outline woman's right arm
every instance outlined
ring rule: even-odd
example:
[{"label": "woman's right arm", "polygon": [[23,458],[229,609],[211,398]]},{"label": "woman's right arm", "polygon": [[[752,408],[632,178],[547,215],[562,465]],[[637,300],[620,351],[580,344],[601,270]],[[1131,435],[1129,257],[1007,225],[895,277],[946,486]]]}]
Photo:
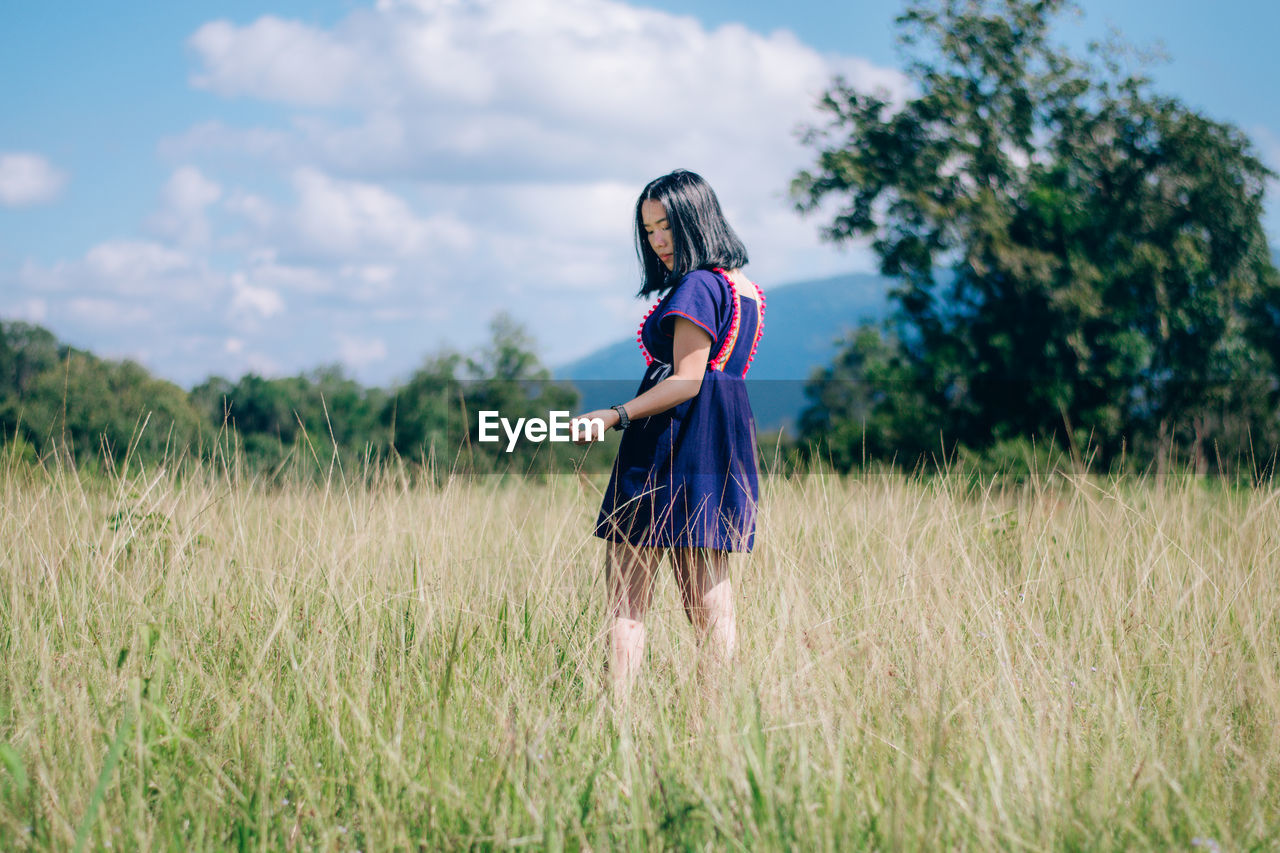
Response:
[{"label": "woman's right arm", "polygon": [[[704,329],[684,317],[677,317],[673,334],[673,373],[644,393],[622,404],[630,419],[644,418],[666,411],[696,396],[699,392],[710,359],[711,337]],[[606,430],[616,427],[620,421],[619,413],[611,408],[589,412],[572,419],[576,421],[598,418],[603,420]],[[571,434],[579,435],[578,443],[583,444],[601,436],[594,436],[591,430],[582,430],[578,434],[571,429]]]}]

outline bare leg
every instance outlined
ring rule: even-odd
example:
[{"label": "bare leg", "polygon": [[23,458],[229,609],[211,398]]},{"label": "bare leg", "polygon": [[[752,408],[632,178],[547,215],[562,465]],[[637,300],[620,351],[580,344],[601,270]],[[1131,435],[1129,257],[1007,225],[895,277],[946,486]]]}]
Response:
[{"label": "bare leg", "polygon": [[606,580],[609,598],[609,669],[615,690],[625,694],[635,679],[643,659],[645,632],[643,620],[651,601],[655,571],[660,557],[660,551],[610,541],[606,543]]},{"label": "bare leg", "polygon": [[710,549],[692,548],[672,549],[673,566],[685,611],[702,644],[709,645],[712,652],[723,663],[728,663],[732,658],[736,645],[736,628],[732,589],[728,574],[728,552]]}]

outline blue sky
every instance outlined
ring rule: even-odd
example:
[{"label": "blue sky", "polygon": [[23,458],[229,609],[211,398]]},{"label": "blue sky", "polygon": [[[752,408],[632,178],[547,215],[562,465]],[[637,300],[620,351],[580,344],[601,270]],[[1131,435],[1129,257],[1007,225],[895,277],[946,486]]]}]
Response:
[{"label": "blue sky", "polygon": [[[395,382],[444,345],[466,348],[482,343],[494,312],[506,309],[527,325],[547,362],[562,362],[631,332],[644,308],[632,299],[636,273],[629,228],[630,205],[644,180],[680,165],[709,177],[753,252],[752,275],[765,286],[874,266],[865,247],[835,249],[817,240],[818,222],[793,215],[781,193],[809,155],[793,138],[825,81],[837,71],[860,83],[905,92],[891,26],[900,2],[616,2],[612,0],[327,0],[234,0],[220,3],[10,4],[0,28],[0,316],[41,322],[65,340],[109,356],[137,358],[155,372],[188,386],[211,374],[286,374],[339,360],[364,382]],[[1280,170],[1280,101],[1266,91],[1277,75],[1274,40],[1280,29],[1280,4],[1223,0],[1215,4],[1092,0],[1059,27],[1060,38],[1077,46],[1115,27],[1140,46],[1161,43],[1171,60],[1151,70],[1160,88],[1250,133],[1267,162]],[[1272,203],[1267,222],[1273,242],[1280,243],[1280,220]]]}]

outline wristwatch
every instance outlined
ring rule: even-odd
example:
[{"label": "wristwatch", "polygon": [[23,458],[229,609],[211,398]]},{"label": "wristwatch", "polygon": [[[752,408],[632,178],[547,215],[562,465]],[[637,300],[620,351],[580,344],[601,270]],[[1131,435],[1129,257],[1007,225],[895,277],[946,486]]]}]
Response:
[{"label": "wristwatch", "polygon": [[617,404],[610,407],[617,412],[619,416],[619,422],[616,429],[621,430],[625,430],[630,424],[630,419],[623,404]]}]

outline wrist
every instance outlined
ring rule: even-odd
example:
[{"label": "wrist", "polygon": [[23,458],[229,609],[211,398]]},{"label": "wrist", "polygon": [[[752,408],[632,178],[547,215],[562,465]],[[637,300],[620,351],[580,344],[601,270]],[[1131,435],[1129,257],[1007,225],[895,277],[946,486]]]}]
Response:
[{"label": "wrist", "polygon": [[624,405],[618,404],[611,407],[610,410],[614,417],[614,422],[613,429],[624,430],[630,425],[630,419]]}]

